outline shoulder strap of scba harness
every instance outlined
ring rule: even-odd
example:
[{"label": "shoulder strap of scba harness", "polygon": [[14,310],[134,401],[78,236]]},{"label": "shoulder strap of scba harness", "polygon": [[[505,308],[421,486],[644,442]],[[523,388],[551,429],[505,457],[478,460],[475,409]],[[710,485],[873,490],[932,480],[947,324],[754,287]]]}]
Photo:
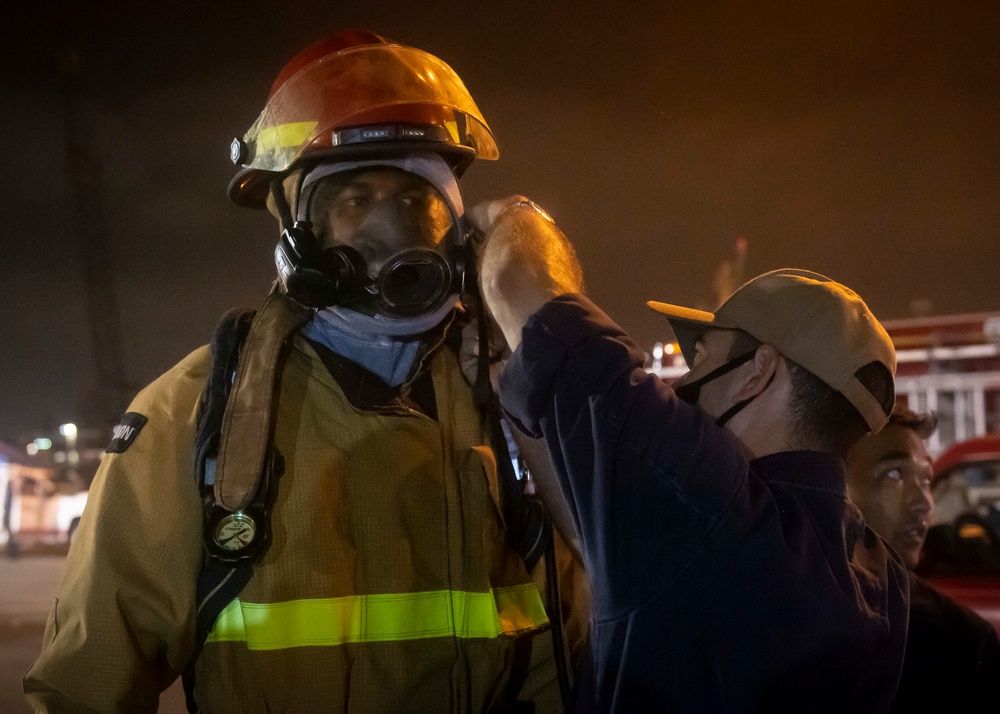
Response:
[{"label": "shoulder strap of scba harness", "polygon": [[[197,588],[196,644],[183,676],[188,712],[198,712],[194,696],[194,664],[218,616],[238,595],[252,577],[254,563],[264,554],[270,542],[269,513],[285,463],[272,441],[273,409],[281,361],[292,336],[308,321],[311,312],[286,296],[276,281],[260,310],[232,309],[221,318],[211,342],[212,367],[199,404],[195,442],[196,473],[203,505],[205,554]],[[509,458],[497,458],[500,473],[501,505],[508,541],[531,573],[544,553],[547,561],[547,599],[562,697],[566,701],[570,684],[562,630],[562,622],[551,525],[540,502],[526,494]],[[489,421],[491,441],[495,447],[507,444],[500,417],[500,406],[489,382],[487,349],[481,349],[475,391],[476,403]],[[480,345],[487,344],[486,318],[481,309],[478,316]]]},{"label": "shoulder strap of scba harness", "polygon": [[251,579],[253,563],[263,555],[270,542],[269,510],[276,493],[276,484],[284,469],[282,456],[272,444],[272,413],[277,377],[288,341],[308,320],[310,312],[284,295],[276,282],[260,310],[232,310],[221,319],[212,340],[212,368],[199,404],[195,442],[195,470],[203,506],[205,555],[197,587],[196,644],[183,676],[188,711],[198,712],[194,697],[194,662],[219,615]]}]

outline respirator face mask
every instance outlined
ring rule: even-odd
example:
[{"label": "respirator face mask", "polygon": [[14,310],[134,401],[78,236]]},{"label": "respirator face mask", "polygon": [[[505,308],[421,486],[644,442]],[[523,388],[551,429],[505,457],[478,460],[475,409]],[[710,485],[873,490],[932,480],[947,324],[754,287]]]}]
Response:
[{"label": "respirator face mask", "polygon": [[[700,378],[674,387],[674,391],[679,399],[693,406],[697,406],[700,398],[701,387],[732,371],[753,359],[758,349],[755,348],[729,360]],[[773,372],[764,387],[758,394],[740,401],[733,405],[714,420],[717,426],[722,427],[747,406],[770,386],[774,379]]]},{"label": "respirator face mask", "polygon": [[[394,168],[375,166],[346,171],[339,167],[317,167],[330,172],[310,181],[305,175],[299,194],[298,218],[290,229],[284,231],[274,253],[279,275],[289,295],[305,306],[317,308],[341,306],[365,315],[398,318],[414,317],[434,312],[462,289],[466,241],[455,200],[446,200],[433,184],[418,175]],[[449,169],[446,177],[454,181]]]}]

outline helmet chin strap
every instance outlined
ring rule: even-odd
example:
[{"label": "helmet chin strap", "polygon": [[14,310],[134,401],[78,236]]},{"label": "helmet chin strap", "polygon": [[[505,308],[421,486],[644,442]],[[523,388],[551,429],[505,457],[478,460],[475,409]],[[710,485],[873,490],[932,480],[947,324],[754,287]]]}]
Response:
[{"label": "helmet chin strap", "polygon": [[272,181],[270,186],[272,198],[276,209],[279,215],[282,230],[286,230],[294,225],[294,218],[289,204],[285,195],[282,177],[279,176]]}]

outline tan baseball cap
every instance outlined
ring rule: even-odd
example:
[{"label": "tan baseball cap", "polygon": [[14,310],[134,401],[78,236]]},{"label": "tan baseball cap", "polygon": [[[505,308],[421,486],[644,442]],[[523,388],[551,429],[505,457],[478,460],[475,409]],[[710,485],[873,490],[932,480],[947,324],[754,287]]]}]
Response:
[{"label": "tan baseball cap", "polygon": [[[799,365],[845,396],[863,417],[873,431],[877,432],[887,423],[893,400],[892,377],[895,373],[895,352],[891,339],[864,302],[855,292],[823,275],[800,269],[779,269],[761,275],[745,283],[713,313],[654,301],[647,302],[648,306],[667,316],[688,366],[693,364],[696,340],[708,329],[740,329],[764,343],[774,346],[781,354]],[[873,363],[883,365],[889,376],[875,381],[888,390],[881,398],[867,386]],[[875,366],[875,373],[885,375],[884,371]]]}]

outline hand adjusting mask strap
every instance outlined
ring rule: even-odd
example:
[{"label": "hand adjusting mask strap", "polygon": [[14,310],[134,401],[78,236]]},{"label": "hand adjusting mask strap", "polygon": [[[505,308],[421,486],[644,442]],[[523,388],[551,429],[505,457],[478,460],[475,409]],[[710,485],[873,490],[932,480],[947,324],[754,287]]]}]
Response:
[{"label": "hand adjusting mask strap", "polygon": [[[675,394],[683,401],[693,406],[697,404],[700,397],[700,390],[702,386],[732,371],[753,359],[757,351],[756,348],[730,360],[698,379],[674,388]],[[722,427],[768,388],[776,375],[772,374],[764,388],[756,394],[733,405],[715,420],[716,425]]]}]

